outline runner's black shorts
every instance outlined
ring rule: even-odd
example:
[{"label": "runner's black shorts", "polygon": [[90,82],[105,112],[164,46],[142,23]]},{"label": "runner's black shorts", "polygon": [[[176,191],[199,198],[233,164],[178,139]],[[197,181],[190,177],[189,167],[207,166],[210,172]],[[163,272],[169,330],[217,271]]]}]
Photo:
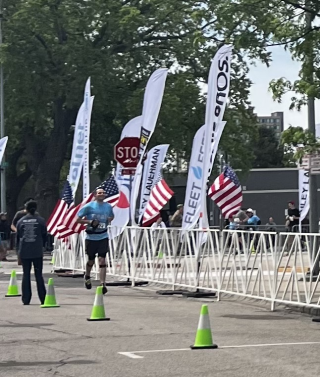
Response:
[{"label": "runner's black shorts", "polygon": [[100,240],[86,240],[86,255],[87,253],[89,261],[94,261],[97,254],[98,256],[99,257],[106,258],[106,255],[109,251],[109,240],[110,239],[107,238]]}]

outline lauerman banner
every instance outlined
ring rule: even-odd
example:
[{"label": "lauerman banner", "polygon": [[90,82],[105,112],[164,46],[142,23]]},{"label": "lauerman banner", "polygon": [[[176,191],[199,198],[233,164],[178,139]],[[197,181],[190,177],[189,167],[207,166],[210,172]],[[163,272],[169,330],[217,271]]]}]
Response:
[{"label": "lauerman banner", "polygon": [[139,213],[139,224],[141,220],[143,215],[143,214],[148,202],[150,197],[151,191],[157,180],[160,172],[161,171],[161,167],[165,159],[169,145],[168,143],[164,145],[160,145],[153,148],[149,151],[146,161],[144,163],[142,184],[141,187],[141,193]]},{"label": "lauerman banner", "polygon": [[130,202],[132,206],[131,221],[132,225],[136,225],[135,216],[136,203],[139,191],[142,175],[142,161],[149,141],[155,129],[162,102],[168,70],[167,68],[160,68],[153,73],[150,77],[147,84],[144,96],[142,115],[142,123],[141,127],[140,140],[139,161],[134,179]]},{"label": "lauerman banner", "polygon": [[[119,200],[117,204],[113,209],[114,213],[114,219],[111,224],[110,235],[108,236],[112,239],[120,235],[123,231],[124,227],[128,224],[130,217],[130,191],[132,184],[133,177],[129,175],[122,175],[121,173],[122,167],[118,162],[116,170],[115,178],[119,188],[120,195]],[[121,134],[120,140],[126,137],[140,137],[141,124],[142,120],[142,116],[138,116],[130,120],[124,127]]]},{"label": "lauerman banner", "polygon": [[[301,222],[304,220],[308,213],[310,208],[309,195],[309,171],[301,170],[299,170],[298,180],[299,188],[299,209],[300,213],[299,224],[300,231],[302,231],[301,226]],[[316,137],[319,138],[320,136],[320,126],[318,123],[316,126]]]},{"label": "lauerman banner", "polygon": [[303,220],[307,215],[309,211],[309,171],[301,170],[299,170],[299,206],[300,216],[299,223],[300,221],[300,226],[301,228],[301,223]]},{"label": "lauerman banner", "polygon": [[[142,116],[137,116],[129,121],[124,127],[121,134],[120,140],[121,140],[126,137],[140,137],[142,120]],[[122,167],[118,162],[117,164],[115,178],[117,182],[117,183],[119,187],[123,176],[121,175],[121,171]]]}]

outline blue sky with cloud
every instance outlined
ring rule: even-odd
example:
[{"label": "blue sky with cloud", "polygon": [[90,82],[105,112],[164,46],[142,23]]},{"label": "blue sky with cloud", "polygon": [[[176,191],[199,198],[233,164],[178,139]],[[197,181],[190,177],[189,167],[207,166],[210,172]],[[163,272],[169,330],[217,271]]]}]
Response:
[{"label": "blue sky with cloud", "polygon": [[[254,66],[250,66],[250,72],[249,76],[253,83],[251,90],[250,100],[255,108],[255,112],[259,115],[268,115],[272,112],[280,111],[284,111],[284,118],[285,128],[288,128],[290,125],[297,126],[307,127],[307,108],[305,107],[299,112],[295,110],[289,110],[291,99],[293,93],[287,93],[283,98],[281,103],[274,102],[272,98],[272,93],[268,91],[269,83],[272,79],[283,77],[291,81],[297,79],[300,67],[300,63],[293,61],[290,56],[290,53],[285,51],[281,46],[271,48],[273,60],[269,68],[259,62]],[[320,122],[320,115],[318,110],[319,106],[319,101],[316,101],[315,109],[316,111],[316,123]]]}]

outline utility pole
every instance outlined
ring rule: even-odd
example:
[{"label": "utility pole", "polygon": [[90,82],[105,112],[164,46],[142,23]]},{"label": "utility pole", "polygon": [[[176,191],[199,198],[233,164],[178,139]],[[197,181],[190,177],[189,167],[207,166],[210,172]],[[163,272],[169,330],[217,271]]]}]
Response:
[{"label": "utility pole", "polygon": [[[317,191],[317,187],[316,176],[310,174],[309,179],[309,192],[310,208],[309,212],[310,232],[313,233],[318,233],[318,223],[319,219],[318,214]],[[312,42],[313,41],[309,41],[309,50],[305,57],[307,58],[306,65],[307,71],[309,75],[306,79],[311,85],[314,83],[314,48]],[[315,120],[315,100],[313,96],[308,96],[308,130],[314,135],[316,135]],[[306,15],[306,23],[307,31],[312,28],[312,21],[313,17],[311,13],[307,12]]]},{"label": "utility pole", "polygon": [[[309,181],[309,202],[310,204],[309,215],[310,233],[318,233],[319,231],[318,221],[319,221],[318,209],[317,190],[317,183],[316,176],[311,174],[311,170],[310,168]],[[306,12],[306,32],[310,32],[306,37],[311,39],[306,41],[307,45],[307,49],[306,58],[305,68],[307,72],[305,79],[312,86],[314,82],[314,49],[313,42],[310,36],[311,34],[313,16],[310,12]],[[315,136],[316,135],[315,118],[315,100],[313,96],[308,96],[308,129],[311,134]],[[311,238],[312,241],[310,246],[311,258],[313,253],[317,253],[319,242],[318,238]],[[314,279],[319,273],[319,260],[316,260],[314,268],[312,272]],[[308,3],[306,0],[306,6]]]},{"label": "utility pole", "polygon": [[[4,114],[4,88],[3,67],[3,63],[0,66],[0,136],[2,139],[5,135]],[[5,156],[3,156],[1,171],[1,211],[6,213],[6,181],[5,160]],[[0,46],[2,45],[3,41],[2,29],[3,23],[3,11],[2,0],[0,0]]]}]

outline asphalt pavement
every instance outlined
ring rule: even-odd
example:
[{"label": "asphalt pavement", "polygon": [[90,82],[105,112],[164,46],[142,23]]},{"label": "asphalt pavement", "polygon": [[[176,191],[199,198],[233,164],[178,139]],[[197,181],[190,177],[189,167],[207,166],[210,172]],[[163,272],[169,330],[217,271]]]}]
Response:
[{"label": "asphalt pavement", "polygon": [[[17,267],[15,262],[5,262],[0,270],[0,377],[43,377],[54,376],[69,377],[96,376],[119,377],[164,377],[171,376],[180,377],[214,376],[218,377],[289,376],[320,375],[319,355],[320,351],[320,324],[311,322],[311,317],[301,313],[293,313],[281,308],[273,313],[257,302],[232,299],[224,299],[218,303],[215,299],[188,299],[181,297],[166,297],[157,295],[154,287],[133,288],[129,287],[110,287],[104,301],[106,313],[112,320],[100,322],[88,322],[95,296],[95,290],[84,290],[82,278],[62,278],[50,274],[49,257],[45,261],[45,279],[54,276],[56,298],[61,307],[49,309],[40,308],[34,281],[31,306],[23,306],[20,298],[5,298],[11,269],[16,267],[20,290],[21,276],[21,267]],[[194,341],[202,303],[208,304],[213,337],[213,341],[220,347],[216,350],[189,350]]]}]

